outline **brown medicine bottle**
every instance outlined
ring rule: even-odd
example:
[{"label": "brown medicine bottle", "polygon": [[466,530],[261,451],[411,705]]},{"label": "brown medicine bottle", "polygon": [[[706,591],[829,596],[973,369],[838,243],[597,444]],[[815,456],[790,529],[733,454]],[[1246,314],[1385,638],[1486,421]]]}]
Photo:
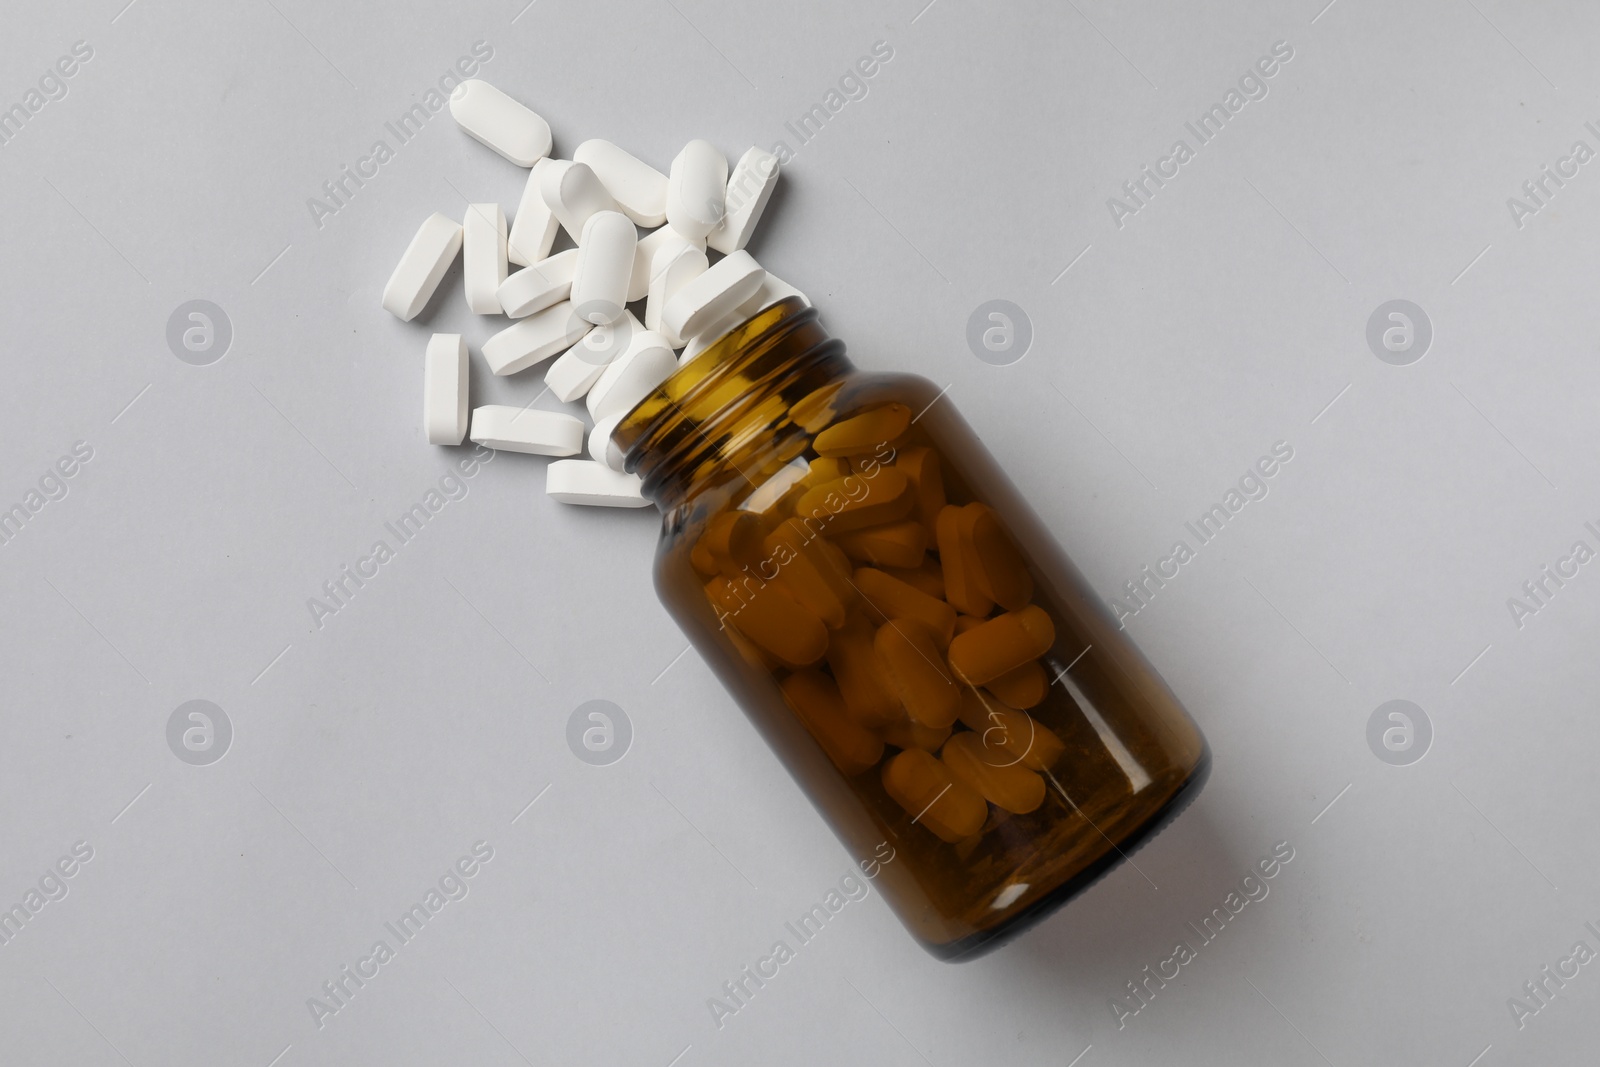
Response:
[{"label": "brown medicine bottle", "polygon": [[661,599],[915,937],[940,959],[970,959],[1011,937],[1078,893],[1167,823],[1199,792],[1209,771],[1209,750],[1198,728],[1125,635],[946,397],[919,376],[858,372],[804,303],[792,297],[760,312],[685,365],[623,419],[612,439],[665,517],[654,575]]}]

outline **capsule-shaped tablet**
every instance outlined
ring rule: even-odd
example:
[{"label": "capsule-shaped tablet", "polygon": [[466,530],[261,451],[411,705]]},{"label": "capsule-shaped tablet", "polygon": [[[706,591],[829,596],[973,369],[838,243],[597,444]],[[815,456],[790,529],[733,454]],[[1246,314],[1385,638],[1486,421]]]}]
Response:
[{"label": "capsule-shaped tablet", "polygon": [[1004,613],[955,638],[950,645],[950,664],[960,678],[969,685],[982,685],[1048,652],[1055,640],[1054,625],[1049,615],[1036,605],[1030,605],[1019,611]]},{"label": "capsule-shaped tablet", "polygon": [[785,699],[834,764],[847,776],[854,776],[876,765],[883,754],[883,742],[852,719],[846,710],[838,689],[832,680],[818,671],[807,669],[790,674],[780,685]]},{"label": "capsule-shaped tablet", "polygon": [[584,225],[593,214],[602,211],[618,211],[618,206],[588,165],[558,159],[543,169],[540,178],[540,193],[546,204],[572,239],[580,244]]},{"label": "capsule-shaped tablet", "polygon": [[600,139],[591,139],[580,144],[573,153],[573,160],[588,165],[626,215],[639,226],[649,229],[661,226],[666,220],[667,176],[611,142]]},{"label": "capsule-shaped tablet", "polygon": [[962,613],[985,618],[993,608],[992,599],[979,588],[976,574],[977,564],[969,537],[971,516],[959,506],[949,504],[940,511],[935,524],[935,535],[949,603]]},{"label": "capsule-shaped tablet", "polygon": [[969,785],[956,780],[937,758],[920,749],[907,749],[885,763],[882,778],[885,790],[912,818],[914,822],[925,826],[947,843],[954,843],[979,833],[987,819],[988,809],[981,795]]},{"label": "capsule-shaped tablet", "polygon": [[428,442],[440,445],[460,445],[468,427],[468,349],[460,334],[433,334],[425,350],[424,425]]},{"label": "capsule-shaped tablet", "polygon": [[721,573],[736,582],[748,577],[764,580],[758,570],[763,560],[763,542],[766,531],[760,519],[749,511],[735,510],[721,512],[711,519],[696,542],[691,554],[699,553],[710,566],[709,574]]},{"label": "capsule-shaped tablet", "polygon": [[776,579],[793,598],[817,614],[831,630],[844,626],[849,608],[854,604],[857,594],[848,577],[841,575],[822,552],[806,529],[791,518],[765,537],[763,547],[766,570],[776,570]]},{"label": "capsule-shaped tablet", "polygon": [[816,457],[808,461],[806,474],[803,479],[804,485],[808,488],[845,477],[852,472],[847,461],[829,457]]},{"label": "capsule-shaped tablet", "polygon": [[550,127],[543,118],[489,83],[475,79],[461,82],[451,94],[449,104],[452,116],[465,132],[512,162],[524,167],[531,167],[549,152],[552,144]]},{"label": "capsule-shaped tablet", "polygon": [[705,273],[709,265],[705,251],[690,242],[681,239],[673,243],[665,244],[656,252],[651,268],[651,279],[647,295],[645,321],[647,328],[662,333],[674,348],[682,347],[686,339],[668,330],[663,323],[664,309],[687,283]]},{"label": "capsule-shaped tablet", "polygon": [[1035,810],[1043,803],[1046,791],[1045,783],[1039,774],[1015,761],[1003,748],[986,746],[982,734],[966,731],[949,738],[939,756],[954,779],[968,785],[996,807],[1017,814],[1026,814]]},{"label": "capsule-shaped tablet", "polygon": [[589,432],[587,450],[591,458],[618,472],[623,472],[623,456],[611,439],[613,431],[627,412],[620,411],[596,421]]},{"label": "capsule-shaped tablet", "polygon": [[482,352],[493,373],[500,376],[516,373],[577,343],[594,327],[575,315],[571,303],[565,301],[517,321],[484,342]]},{"label": "capsule-shaped tablet", "polygon": [[771,674],[775,674],[785,669],[777,659],[754,644],[733,628],[730,627],[722,631],[724,635],[746,661],[759,669]]},{"label": "capsule-shaped tablet", "polygon": [[1023,711],[1007,708],[971,688],[963,690],[960,717],[964,725],[980,734],[987,749],[1005,751],[1008,760],[1037,771],[1048,771],[1060,758],[1066,748],[1055,733]]},{"label": "capsule-shaped tablet", "polygon": [[569,299],[578,255],[578,249],[568,249],[509,275],[498,289],[497,298],[504,313],[511,318],[522,318]]},{"label": "capsule-shaped tablet", "polygon": [[563,503],[592,506],[637,508],[648,506],[652,501],[642,495],[642,481],[638,475],[618,472],[592,460],[560,459],[549,464],[546,470],[546,494]]},{"label": "capsule-shaped tablet", "polygon": [[748,252],[741,250],[723,258],[716,264],[684,284],[664,306],[661,321],[668,331],[680,337],[694,337],[712,324],[726,317],[759,290],[765,272]]},{"label": "capsule-shaped tablet", "polygon": [[470,309],[476,314],[499,314],[503,311],[498,294],[499,287],[506,279],[507,235],[506,222],[503,210],[499,204],[468,204],[463,224],[463,278],[467,302]]},{"label": "capsule-shaped tablet", "polygon": [[665,245],[688,244],[705,251],[704,241],[695,241],[685,238],[669,227],[661,227],[639,238],[629,288],[628,299],[629,303],[647,298],[654,257]]},{"label": "capsule-shaped tablet", "polygon": [[716,576],[720,573],[720,569],[714,559],[698,543],[690,548],[689,559],[692,567],[702,579],[708,579]]},{"label": "capsule-shaped tablet", "polygon": [[[859,592],[849,585],[854,572],[854,565],[844,553],[830,541],[819,537],[813,544],[833,568],[840,581],[844,582],[857,596]],[[850,600],[854,604],[854,597]]]},{"label": "capsule-shaped tablet", "polygon": [[565,413],[523,408],[511,405],[487,405],[473,409],[470,438],[475,442],[499,450],[558,457],[575,455],[582,450],[585,426],[581,420]]},{"label": "capsule-shaped tablet", "polygon": [[1027,605],[1032,597],[1034,585],[1032,577],[1011,538],[992,509],[981,503],[970,503],[964,508],[970,515],[970,536],[973,553],[977,563],[976,578],[979,589],[1007,611],[1016,611]]},{"label": "capsule-shaped tablet", "polygon": [[935,635],[940,649],[948,647],[955,626],[956,612],[946,602],[934,598],[911,585],[874,568],[863,567],[855,570],[853,580],[866,606],[884,619],[913,619],[925,624]]},{"label": "capsule-shaped tablet", "polygon": [[981,732],[1002,723],[1001,714],[1010,710],[984,691],[965,686],[961,693],[961,703],[958,715],[959,721],[970,729]]},{"label": "capsule-shaped tablet", "polygon": [[434,213],[425,220],[415,234],[387,282],[382,295],[382,307],[403,321],[410,321],[418,315],[430,299],[462,246],[463,230],[461,225],[439,213]]},{"label": "capsule-shaped tablet", "polygon": [[594,327],[554,362],[546,371],[545,382],[555,396],[564,402],[571,402],[584,397],[600,378],[608,366],[626,352],[635,335],[643,331],[643,326],[631,312],[625,312],[623,316],[612,324]]},{"label": "capsule-shaped tablet", "polygon": [[899,699],[888,683],[874,649],[874,627],[864,616],[853,612],[844,626],[830,633],[827,662],[839,687],[847,708],[858,723],[867,728],[884,727],[905,716]]},{"label": "capsule-shaped tablet", "polygon": [[721,222],[706,236],[709,246],[726,254],[743,249],[753,233],[777,184],[780,170],[778,158],[767,150],[753,146],[747,150],[734,166],[725,189],[725,208]]},{"label": "capsule-shaped tablet", "polygon": [[[913,568],[923,559],[928,543],[927,530],[915,520],[906,520],[837,535],[835,542],[849,558],[883,567]],[[942,597],[942,577],[940,587]]]},{"label": "capsule-shaped tablet", "polygon": [[897,438],[907,430],[911,423],[912,413],[907,406],[897,403],[889,403],[867,411],[829,426],[815,436],[812,447],[821,456],[852,456],[875,452],[883,444]]},{"label": "capsule-shaped tablet", "polygon": [[707,591],[720,625],[731,626],[787,666],[795,669],[814,664],[824,657],[828,645],[828,631],[820,618],[790,598],[771,582],[764,587],[738,586],[719,575],[707,584]]},{"label": "capsule-shaped tablet", "polygon": [[1050,679],[1042,664],[1037,660],[1030,661],[991,680],[984,686],[992,695],[1011,708],[1028,709],[1036,706],[1044,700],[1048,692]]},{"label": "capsule-shaped tablet", "polygon": [[725,211],[728,166],[725,158],[717,148],[705,140],[697,139],[688,143],[671,164],[665,210],[667,221],[675,231],[691,239],[704,240],[722,221]]},{"label": "capsule-shaped tablet", "polygon": [[952,676],[935,632],[924,623],[913,619],[891,619],[878,629],[874,642],[875,651],[890,683],[911,718],[922,725],[937,729],[949,726],[958,717],[962,692]]},{"label": "capsule-shaped tablet", "polygon": [[938,454],[924,445],[901,450],[894,461],[895,467],[905,473],[912,482],[917,499],[916,517],[931,531],[935,527],[939,513],[947,504]]},{"label": "capsule-shaped tablet", "polygon": [[855,474],[809,489],[796,503],[796,512],[800,517],[825,523],[827,532],[834,536],[853,531],[893,523],[905,518],[914,505],[908,482],[903,475],[891,468],[882,468],[871,478]]},{"label": "capsule-shaped tablet", "polygon": [[610,324],[623,314],[637,242],[637,228],[626,216],[617,211],[599,211],[591,215],[584,225],[573,270],[571,297],[576,312],[583,318],[598,325]]},{"label": "capsule-shaped tablet", "polygon": [[549,257],[559,223],[543,199],[540,187],[542,171],[555,163],[547,157],[537,161],[528,175],[508,236],[507,253],[509,262],[521,266],[533,265]]},{"label": "capsule-shaped tablet", "polygon": [[879,729],[878,733],[886,744],[901,749],[917,749],[936,754],[952,734],[952,726],[937,728],[927,727],[908,718],[902,718]]},{"label": "capsule-shaped tablet", "polygon": [[623,354],[608,365],[588,392],[585,401],[592,418],[598,419],[618,411],[627,412],[669,377],[677,368],[675,356],[663,337],[645,329],[634,334]]},{"label": "capsule-shaped tablet", "polygon": [[924,558],[918,565],[911,567],[901,567],[887,566],[880,568],[886,573],[920,590],[926,594],[938,600],[944,600],[944,585],[942,571],[936,560]]}]

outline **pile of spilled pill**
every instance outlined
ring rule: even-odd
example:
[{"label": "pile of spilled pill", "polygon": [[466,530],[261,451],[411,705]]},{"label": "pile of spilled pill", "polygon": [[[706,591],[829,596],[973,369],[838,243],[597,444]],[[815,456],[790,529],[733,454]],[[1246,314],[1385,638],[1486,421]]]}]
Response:
[{"label": "pile of spilled pill", "polygon": [[[788,296],[802,295],[763,269],[744,249],[779,179],[776,156],[753,146],[730,168],[721,151],[703,139],[688,142],[665,174],[606,140],[585,140],[567,160],[551,158],[552,134],[544,118],[483,80],[458,85],[450,100],[451,114],[464,132],[530,173],[511,224],[499,203],[470,203],[461,223],[437,212],[422,222],[383,289],[382,307],[408,323],[426,307],[459,254],[467,306],[476,314],[506,316],[515,321],[482,344],[481,355],[494,375],[514,375],[553,358],[543,375],[547,390],[564,403],[583,399],[593,425],[572,414],[504,405],[468,406],[468,346],[459,334],[432,334],[425,351],[423,422],[428,441],[457,446],[466,438],[489,447],[558,458],[588,453],[589,459],[559,458],[546,469],[546,494],[565,503],[625,507],[646,506],[637,475],[625,473],[609,436],[622,417],[675,370],[753,314]],[[550,254],[561,229],[577,247]],[[642,301],[643,321],[626,305]]]}]

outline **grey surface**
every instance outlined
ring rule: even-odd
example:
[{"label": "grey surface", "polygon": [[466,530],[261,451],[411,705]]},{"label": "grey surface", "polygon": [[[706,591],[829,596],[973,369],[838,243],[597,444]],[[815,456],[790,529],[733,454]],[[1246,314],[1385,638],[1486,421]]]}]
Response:
[{"label": "grey surface", "polygon": [[[1594,6],[1524,0],[1012,4],[764,5],[713,2],[368,4],[98,0],[86,5],[8,5],[0,38],[0,95],[8,105],[78,39],[95,55],[0,153],[7,382],[0,433],[8,507],[80,439],[94,456],[0,553],[6,737],[0,753],[0,899],[17,902],[79,840],[95,855],[0,953],[0,1060],[8,1064],[697,1063],[1073,1064],[1565,1064],[1591,1061],[1600,976],[1588,965],[1519,1029],[1506,1003],[1600,921],[1594,838],[1599,563],[1585,566],[1519,629],[1506,601],[1600,523],[1594,436],[1600,162],[1590,163],[1519,229],[1506,201],[1600,123]],[[687,138],[768,146],[880,38],[895,56],[792,162],[752,252],[811,296],[862,366],[917,370],[944,385],[1108,600],[1280,440],[1295,457],[1127,626],[1197,717],[1217,754],[1212,783],[1191,811],[1125,866],[1016,946],[964,967],[935,963],[911,943],[876,894],[849,907],[720,1030],[706,1004],[852,865],[667,617],[649,586],[654,514],[562,508],[542,496],[543,459],[503,454],[319,630],[305,604],[445,474],[456,455],[423,442],[420,362],[428,328],[488,336],[449,277],[446,296],[409,327],[379,309],[380,286],[422,216],[482,198],[515,207],[522,175],[438,117],[320,230],[305,203],[478,39],[495,49],[482,74],[549,117],[560,153],[603,135],[663,167]],[[1296,57],[1121,229],[1106,203],[1280,39]],[[452,902],[319,1029],[306,1003],[481,839],[495,851]],[[1214,942],[1121,1028],[1112,1005],[1281,840],[1296,857]],[[966,349],[967,315],[992,298],[1024,308],[1035,338],[1021,362],[993,367]],[[167,316],[191,298],[222,306],[235,336],[220,362],[192,367],[167,350]],[[1422,361],[1393,367],[1367,348],[1367,317],[1393,298],[1424,308],[1435,335]],[[567,749],[568,716],[596,698],[624,708],[634,732],[626,758],[595,767]],[[1395,767],[1368,749],[1368,718],[1388,700],[1413,701],[1433,724],[1427,758]],[[194,766],[168,749],[168,717],[196,698],[223,708],[234,733],[224,759]],[[474,353],[473,402],[532,400],[539,375],[493,381]]]}]

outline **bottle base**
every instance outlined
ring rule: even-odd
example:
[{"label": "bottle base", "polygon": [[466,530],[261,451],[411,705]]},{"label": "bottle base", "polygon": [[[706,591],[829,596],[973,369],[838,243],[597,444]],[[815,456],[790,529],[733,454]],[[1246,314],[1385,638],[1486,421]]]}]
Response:
[{"label": "bottle base", "polygon": [[1194,801],[1208,780],[1211,768],[1211,754],[1208,744],[1203,749],[1191,773],[1156,812],[1117,841],[1112,848],[1048,894],[996,926],[941,945],[918,940],[930,954],[945,962],[965,962],[976,959],[1002,946],[1026,931],[1092,885],[1164,829]]}]

